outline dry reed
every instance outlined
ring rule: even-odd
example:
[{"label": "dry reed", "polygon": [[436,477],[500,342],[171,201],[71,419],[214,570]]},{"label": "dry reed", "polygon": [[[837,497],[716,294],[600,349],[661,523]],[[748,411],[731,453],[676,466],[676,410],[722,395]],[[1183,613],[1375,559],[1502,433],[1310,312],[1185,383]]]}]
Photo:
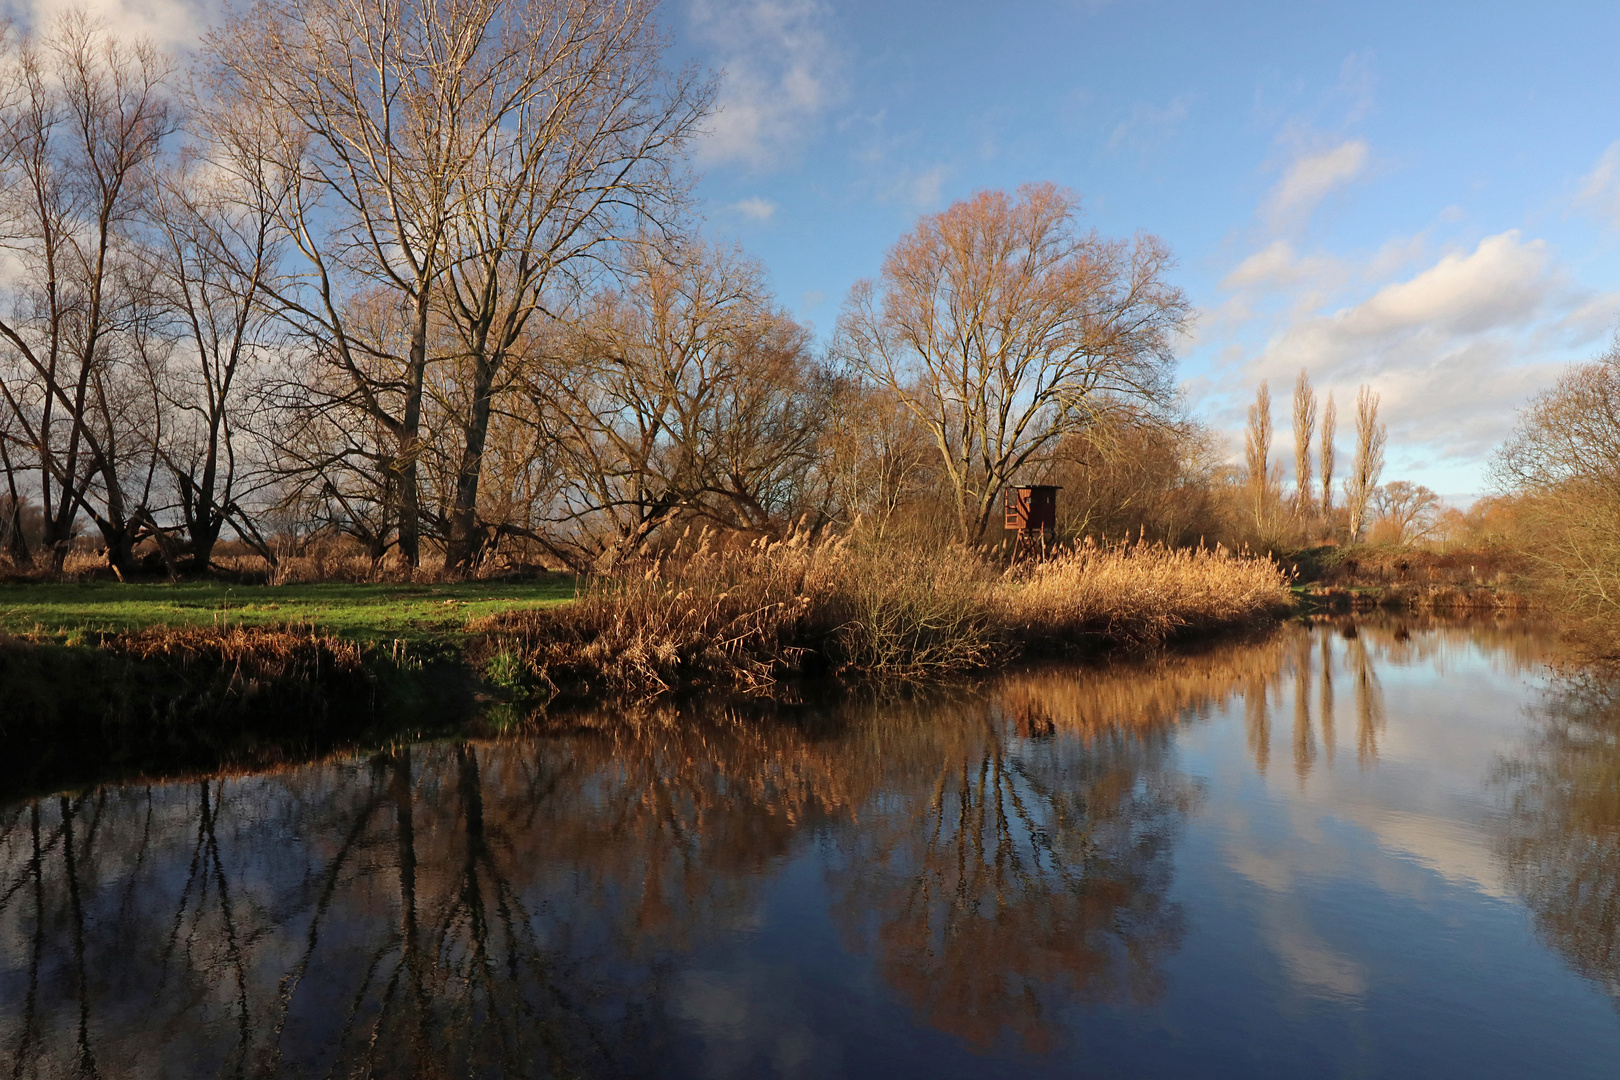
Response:
[{"label": "dry reed", "polygon": [[731,547],[706,534],[629,574],[587,582],[575,603],[559,609],[506,612],[472,625],[483,637],[473,657],[495,681],[514,687],[539,684],[555,691],[652,696],[685,684],[725,685],[751,691],[767,691],[783,674],[824,672],[914,680],[985,668],[1031,647],[1044,651],[1155,644],[1179,634],[1236,625],[1268,615],[1288,604],[1287,580],[1276,563],[1215,550],[1184,551],[1144,544],[1069,549],[1048,560],[1004,570],[980,553],[959,548],[930,552],[800,536]]},{"label": "dry reed", "polygon": [[1128,543],[1105,547],[1076,546],[1012,574],[997,596],[1002,619],[1025,645],[1072,646],[1094,639],[1110,644],[1151,645],[1179,635],[1237,625],[1290,605],[1287,578],[1272,559],[1235,555],[1221,548],[1178,549],[1156,544]]}]

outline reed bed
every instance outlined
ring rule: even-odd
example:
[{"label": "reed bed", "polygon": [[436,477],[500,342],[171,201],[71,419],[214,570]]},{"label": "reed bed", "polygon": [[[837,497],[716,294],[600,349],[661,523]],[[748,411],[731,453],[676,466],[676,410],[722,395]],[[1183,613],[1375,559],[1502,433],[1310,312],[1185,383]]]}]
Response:
[{"label": "reed bed", "polygon": [[998,596],[1002,619],[1025,646],[1073,647],[1092,639],[1112,645],[1152,645],[1189,632],[1203,632],[1238,625],[1288,606],[1287,578],[1274,560],[1234,554],[1222,548],[1177,549],[1155,544],[1137,543],[1103,547],[1081,546],[1061,551],[1054,557],[1013,570]]},{"label": "reed bed", "polygon": [[918,680],[991,667],[1029,649],[1046,652],[1154,645],[1176,636],[1257,621],[1289,605],[1286,577],[1275,562],[1214,550],[1184,551],[1146,544],[1074,548],[1045,561],[1004,566],[982,552],[956,547],[932,552],[801,536],[730,546],[707,534],[629,572],[585,583],[576,602],[558,609],[504,612],[469,625],[480,638],[474,657],[491,680],[514,689],[539,686],[550,692],[656,695],[683,685],[721,685],[767,693],[783,675],[797,673]]}]

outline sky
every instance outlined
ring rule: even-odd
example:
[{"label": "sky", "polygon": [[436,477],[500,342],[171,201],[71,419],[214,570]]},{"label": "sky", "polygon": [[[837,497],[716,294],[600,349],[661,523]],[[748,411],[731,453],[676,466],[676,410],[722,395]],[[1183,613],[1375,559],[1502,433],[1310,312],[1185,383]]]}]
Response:
[{"label": "sky", "polygon": [[[719,99],[692,161],[706,230],[739,243],[766,265],[783,304],[827,339],[852,284],[877,274],[885,251],[920,218],[980,191],[1051,180],[1081,195],[1086,223],[1106,234],[1157,233],[1178,256],[1173,278],[1196,308],[1192,332],[1179,344],[1180,374],[1192,410],[1240,447],[1244,415],[1260,379],[1271,385],[1280,458],[1290,455],[1287,401],[1300,368],[1339,402],[1341,461],[1345,460],[1357,386],[1376,388],[1390,433],[1386,479],[1414,479],[1462,503],[1488,489],[1488,455],[1511,428],[1515,410],[1569,364],[1599,356],[1620,324],[1620,108],[1620,5],[1609,3],[1180,2],[1157,0],[664,0],[671,65],[693,64],[719,77]],[[109,23],[184,52],[211,18],[220,0],[93,0]],[[24,22],[38,22],[74,0],[11,0]]]},{"label": "sky", "polygon": [[1300,368],[1339,403],[1342,462],[1358,385],[1377,389],[1390,436],[1385,479],[1410,478],[1461,502],[1490,489],[1485,467],[1521,405],[1569,364],[1601,355],[1620,323],[1620,71],[1620,4],[1254,3],[893,0],[680,0],[666,9],[673,59],[721,73],[718,109],[695,155],[707,229],[738,241],[767,266],[784,305],[828,336],[852,283],[878,273],[885,250],[919,218],[979,191],[1050,180],[1081,194],[1087,223],[1110,235],[1155,232],[1178,256],[1174,277],[1197,309],[1194,329],[1179,347],[1181,377],[1193,411],[1241,446],[1243,417],[1261,378],[1271,385],[1280,457],[1291,455],[1286,402]]}]

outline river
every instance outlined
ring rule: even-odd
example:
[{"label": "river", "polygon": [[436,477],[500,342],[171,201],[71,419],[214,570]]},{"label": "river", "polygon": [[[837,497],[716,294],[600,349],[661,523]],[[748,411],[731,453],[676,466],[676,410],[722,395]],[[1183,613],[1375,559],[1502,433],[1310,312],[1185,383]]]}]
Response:
[{"label": "river", "polygon": [[1345,619],[1284,625],[1268,635],[1141,664],[1034,668],[971,686],[921,692],[879,687],[829,704],[695,703],[560,717],[547,729],[492,740],[424,743],[250,774],[107,786],[7,804],[0,812],[0,1069],[13,1076],[1300,1077],[1614,1077],[1620,1050],[1620,684],[1549,666],[1554,639],[1529,623]]}]

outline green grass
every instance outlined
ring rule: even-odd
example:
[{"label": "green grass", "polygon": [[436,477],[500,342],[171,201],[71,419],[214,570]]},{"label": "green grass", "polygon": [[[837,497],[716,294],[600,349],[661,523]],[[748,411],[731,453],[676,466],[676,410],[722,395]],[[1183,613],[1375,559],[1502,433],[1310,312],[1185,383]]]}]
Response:
[{"label": "green grass", "polygon": [[343,636],[363,640],[442,637],[462,631],[470,619],[505,610],[550,606],[573,600],[576,582],[572,576],[555,575],[539,581],[521,583],[473,582],[442,584],[361,584],[229,585],[217,582],[119,584],[110,582],[0,584],[0,631],[21,635],[37,634],[66,641],[86,632],[118,632],[158,626],[308,623]]}]

